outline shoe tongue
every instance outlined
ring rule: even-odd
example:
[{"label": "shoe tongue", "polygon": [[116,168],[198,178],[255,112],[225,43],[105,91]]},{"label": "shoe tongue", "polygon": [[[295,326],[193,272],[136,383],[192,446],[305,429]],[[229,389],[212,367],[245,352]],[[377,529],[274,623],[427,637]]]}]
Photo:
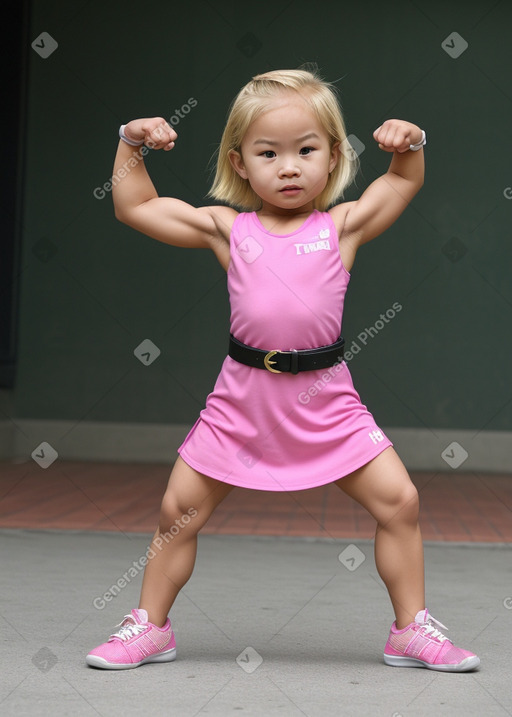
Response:
[{"label": "shoe tongue", "polygon": [[135,622],[139,624],[146,623],[148,622],[148,614],[146,610],[144,609],[132,609],[131,613],[134,618]]},{"label": "shoe tongue", "polygon": [[429,610],[425,609],[423,610],[418,612],[415,617],[415,622],[421,625],[424,625],[428,623],[429,615],[428,611]]}]

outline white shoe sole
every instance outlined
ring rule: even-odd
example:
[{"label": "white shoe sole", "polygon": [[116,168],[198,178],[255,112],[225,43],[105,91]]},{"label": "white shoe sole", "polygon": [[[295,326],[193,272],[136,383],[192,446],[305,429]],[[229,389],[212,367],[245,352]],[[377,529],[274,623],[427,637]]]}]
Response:
[{"label": "white shoe sole", "polygon": [[464,672],[472,670],[476,668],[480,665],[480,659],[476,656],[468,657],[457,664],[444,664],[434,665],[415,658],[388,655],[384,653],[384,661],[386,665],[398,667],[422,667],[438,671],[451,672]]},{"label": "white shoe sole", "polygon": [[176,648],[171,649],[148,657],[139,662],[126,664],[122,663],[111,663],[101,657],[94,655],[86,655],[86,664],[90,666],[105,669],[113,670],[132,669],[144,664],[170,662],[176,660]]}]

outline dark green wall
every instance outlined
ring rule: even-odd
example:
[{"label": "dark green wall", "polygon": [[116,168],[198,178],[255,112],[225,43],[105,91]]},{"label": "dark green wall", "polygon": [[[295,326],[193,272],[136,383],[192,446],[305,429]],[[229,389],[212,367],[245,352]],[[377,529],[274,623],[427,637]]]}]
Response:
[{"label": "dark green wall", "polygon": [[[209,251],[172,248],[142,235],[115,220],[110,196],[98,201],[92,192],[111,176],[119,125],[137,117],[159,115],[167,119],[192,96],[199,104],[175,127],[180,137],[174,151],[151,153],[146,162],[159,193],[203,205],[210,180],[207,165],[221,134],[228,106],[238,89],[257,72],[314,61],[341,90],[347,128],[368,147],[361,156],[362,172],[346,197],[353,200],[388,166],[390,157],[376,147],[371,133],[386,118],[397,117],[415,122],[427,131],[426,183],[405,214],[386,233],[361,250],[352,273],[343,329],[350,344],[396,301],[404,308],[349,362],[356,386],[382,425],[499,430],[512,430],[511,339],[512,202],[503,195],[512,182],[511,4],[504,2],[318,2],[169,2],[154,0],[148,6],[129,2],[33,0],[31,40],[45,30],[58,42],[58,49],[45,60],[31,50],[18,371],[14,414],[27,418],[192,423],[210,391],[228,347],[229,309],[224,272]],[[134,348],[149,337],[163,352],[151,366],[143,366],[133,355]],[[457,60],[449,56],[441,44],[455,30],[470,44]]]}]

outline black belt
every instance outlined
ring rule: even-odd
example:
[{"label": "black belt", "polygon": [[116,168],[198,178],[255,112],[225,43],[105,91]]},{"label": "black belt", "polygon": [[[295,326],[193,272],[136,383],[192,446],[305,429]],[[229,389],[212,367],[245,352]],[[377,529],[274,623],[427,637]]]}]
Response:
[{"label": "black belt", "polygon": [[343,360],[345,341],[341,336],[335,343],[314,349],[285,351],[275,350],[264,350],[245,345],[230,334],[229,351],[229,356],[239,362],[249,366],[268,370],[273,373],[289,372],[295,374],[301,371],[320,369],[330,367]]}]

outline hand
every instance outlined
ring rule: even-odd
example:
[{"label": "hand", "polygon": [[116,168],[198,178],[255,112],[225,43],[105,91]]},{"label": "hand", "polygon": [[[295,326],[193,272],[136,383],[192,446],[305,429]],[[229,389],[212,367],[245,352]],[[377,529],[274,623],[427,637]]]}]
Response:
[{"label": "hand", "polygon": [[126,136],[130,139],[137,141],[143,140],[145,145],[152,149],[163,149],[167,152],[174,147],[177,134],[167,121],[160,117],[133,120],[127,123],[124,131]]},{"label": "hand", "polygon": [[411,144],[415,144],[421,141],[422,137],[422,132],[419,127],[406,121],[392,119],[386,121],[378,128],[374,131],[373,136],[383,151],[391,152],[395,151],[402,153],[409,150]]}]

